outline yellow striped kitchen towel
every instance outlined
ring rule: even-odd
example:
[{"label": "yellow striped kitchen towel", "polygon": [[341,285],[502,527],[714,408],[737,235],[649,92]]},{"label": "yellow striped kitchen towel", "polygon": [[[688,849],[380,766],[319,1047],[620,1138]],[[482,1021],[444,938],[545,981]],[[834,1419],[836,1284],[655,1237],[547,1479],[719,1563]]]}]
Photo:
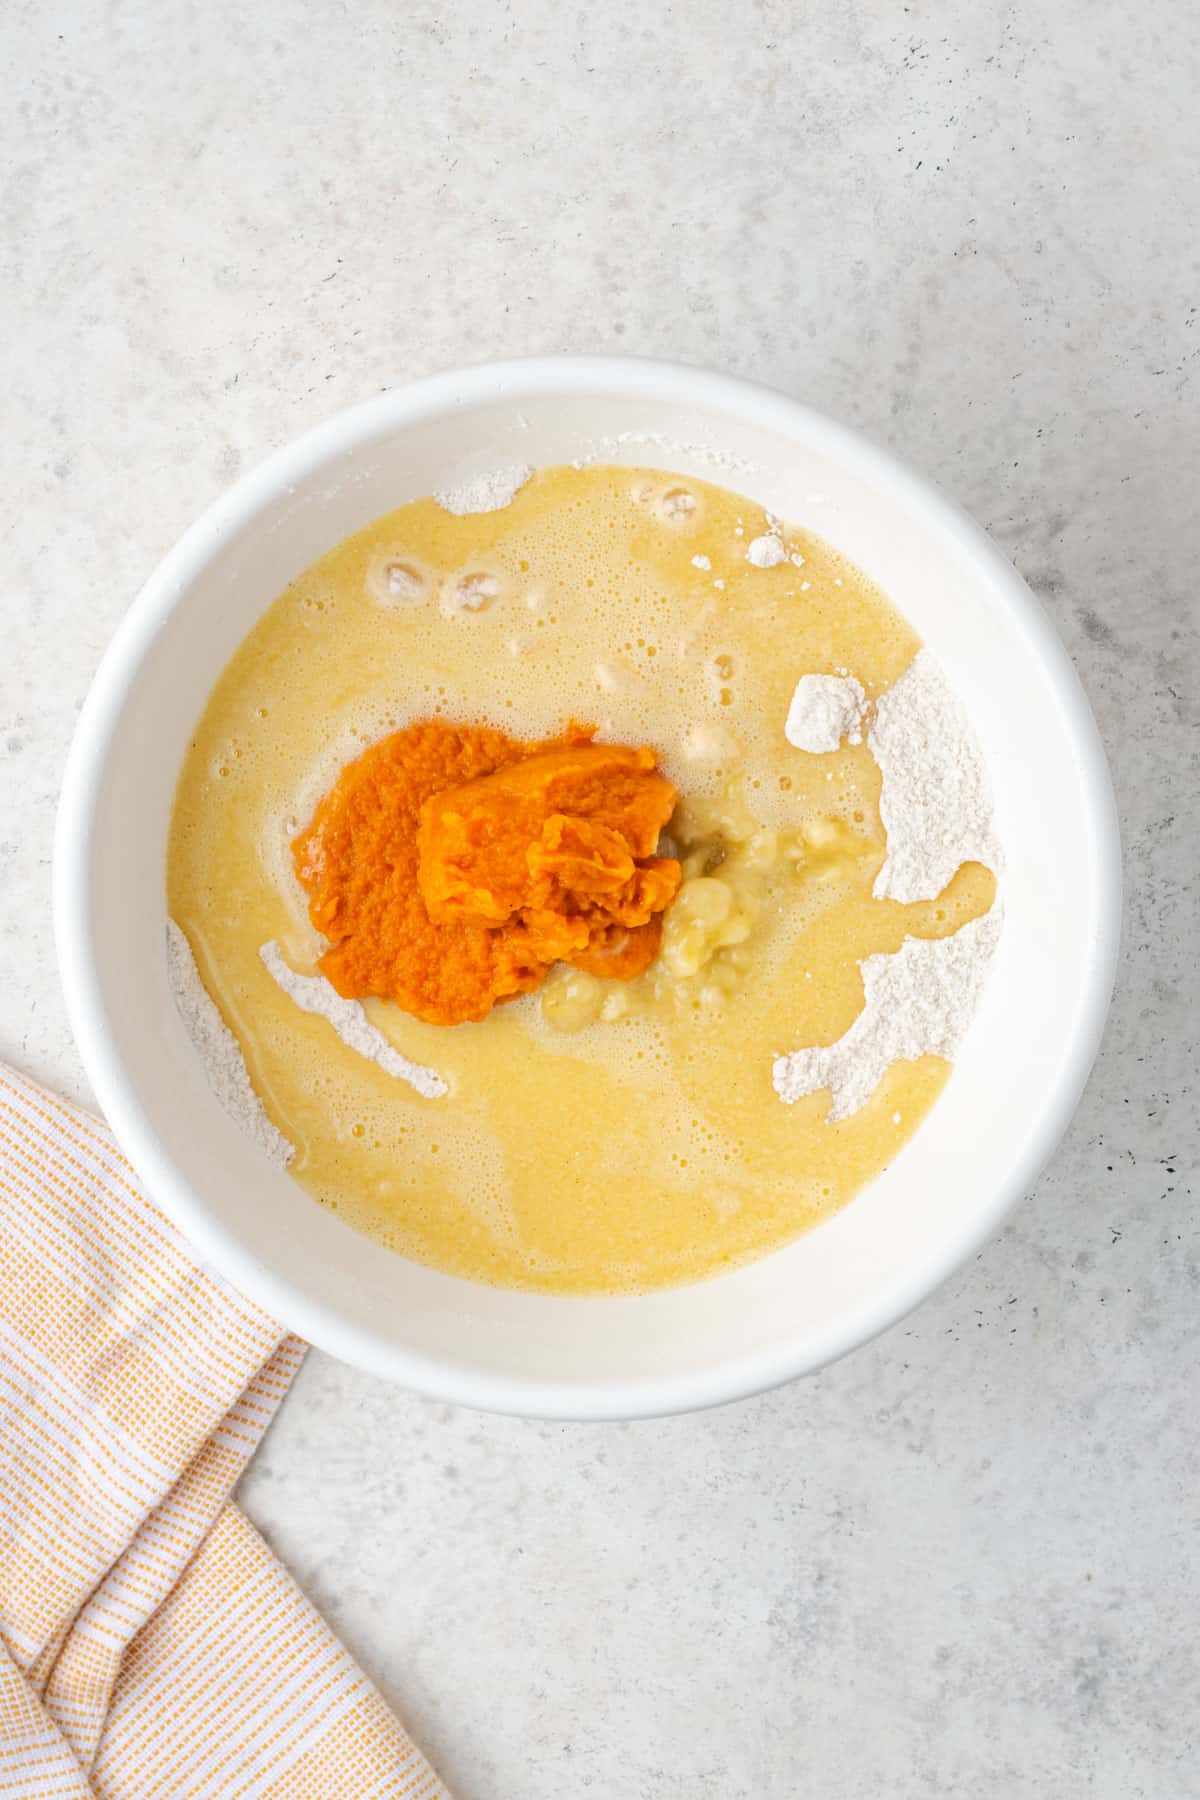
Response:
[{"label": "yellow striped kitchen towel", "polygon": [[305,1346],[198,1263],[182,1238],[146,1198],[106,1129],[88,1114],[0,1067],[0,1798],[14,1800],[434,1800],[447,1792],[377,1694],[229,1497],[301,1361]]}]

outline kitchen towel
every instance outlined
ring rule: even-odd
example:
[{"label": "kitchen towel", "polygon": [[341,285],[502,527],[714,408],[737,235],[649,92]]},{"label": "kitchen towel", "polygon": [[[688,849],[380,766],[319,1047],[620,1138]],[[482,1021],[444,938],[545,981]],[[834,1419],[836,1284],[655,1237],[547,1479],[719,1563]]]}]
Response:
[{"label": "kitchen towel", "polygon": [[304,1356],[304,1345],[207,1269],[145,1195],[107,1130],[95,1118],[0,1066],[0,1798],[10,1800],[448,1800],[445,1789],[379,1696],[229,1497]]}]

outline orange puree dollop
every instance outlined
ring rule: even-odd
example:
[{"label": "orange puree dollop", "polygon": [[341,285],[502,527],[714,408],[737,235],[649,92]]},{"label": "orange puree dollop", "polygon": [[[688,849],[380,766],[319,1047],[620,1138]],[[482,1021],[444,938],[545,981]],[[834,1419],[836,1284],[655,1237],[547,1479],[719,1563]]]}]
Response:
[{"label": "orange puree dollop", "polygon": [[658,836],[675,806],[675,788],[658,772],[653,750],[594,743],[590,731],[573,726],[561,740],[530,744],[486,728],[455,726],[432,719],[389,735],[346,766],[292,846],[297,873],[309,896],[309,917],[330,943],[318,966],[342,996],[382,996],[427,1022],[446,1024],[483,1019],[496,1003],[539,987],[552,963],[562,960],[595,974],[628,978],[642,971],[658,952],[663,915],[680,885],[679,863],[655,854]]}]

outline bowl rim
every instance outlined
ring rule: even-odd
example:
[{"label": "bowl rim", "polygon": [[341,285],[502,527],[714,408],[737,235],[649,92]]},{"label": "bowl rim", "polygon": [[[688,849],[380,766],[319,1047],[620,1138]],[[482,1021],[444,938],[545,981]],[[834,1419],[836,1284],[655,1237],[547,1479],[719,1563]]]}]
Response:
[{"label": "bowl rim", "polygon": [[[439,1400],[515,1415],[559,1419],[629,1419],[679,1413],[746,1397],[822,1367],[886,1330],[927,1297],[989,1239],[1044,1167],[1072,1119],[1098,1051],[1110,1002],[1120,941],[1122,876],[1116,797],[1100,735],[1077,672],[1046,613],[1016,569],[976,522],[932,482],[855,430],[765,385],[684,364],[630,356],[560,354],[474,364],[432,374],[341,410],[259,462],[207,508],[159,563],[121,620],[96,671],[78,719],[65,767],[56,822],[52,886],[56,947],[67,1012],[88,1080],[114,1134],[153,1198],[192,1244],[230,1283],[307,1341],[348,1363]],[[1095,923],[1086,991],[1046,1109],[1008,1175],[923,1259],[823,1331],[734,1360],[683,1376],[564,1382],[450,1367],[424,1354],[389,1344],[274,1273],[216,1219],[164,1149],[121,1062],[110,1052],[88,901],[96,809],[114,734],[142,664],[170,613],[209,560],[272,501],[353,445],[460,406],[514,395],[598,391],[699,406],[815,443],[846,460],[979,569],[1022,630],[1052,688],[1077,760],[1088,837],[1095,849]]]}]

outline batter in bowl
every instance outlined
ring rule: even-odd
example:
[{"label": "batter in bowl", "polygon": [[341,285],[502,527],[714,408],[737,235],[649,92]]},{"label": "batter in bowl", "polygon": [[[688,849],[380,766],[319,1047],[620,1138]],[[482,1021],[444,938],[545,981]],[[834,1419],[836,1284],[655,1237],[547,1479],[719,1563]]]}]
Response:
[{"label": "batter in bowl", "polygon": [[[891,1160],[935,1101],[950,1071],[944,1055],[904,1055],[888,1064],[866,1100],[831,1118],[831,1091],[775,1080],[781,1055],[842,1040],[864,1012],[864,962],[897,956],[906,940],[948,939],[992,907],[995,874],[979,860],[961,862],[935,894],[904,900],[877,893],[888,847],[871,732],[878,702],[913,668],[920,642],[890,601],[823,542],[720,486],[659,471],[604,466],[547,468],[475,497],[494,510],[464,512],[430,498],[406,505],[339,544],[277,598],[227,666],[198,725],[181,773],[170,837],[168,902],[273,1123],[294,1150],[289,1171],[313,1196],[391,1250],[464,1277],[555,1293],[640,1291],[703,1277],[775,1248],[845,1202]],[[447,981],[438,945],[457,904],[471,932],[509,932],[498,992]],[[444,769],[403,826],[386,760],[410,790],[418,731],[424,748],[477,741],[516,748]],[[600,773],[633,756],[655,790],[647,813],[591,812],[584,857],[575,831]],[[409,927],[391,936],[398,896],[431,930],[420,957],[406,957]],[[498,840],[501,819],[511,838],[504,880],[468,845]],[[571,779],[543,759],[585,745],[593,773]]]}]

